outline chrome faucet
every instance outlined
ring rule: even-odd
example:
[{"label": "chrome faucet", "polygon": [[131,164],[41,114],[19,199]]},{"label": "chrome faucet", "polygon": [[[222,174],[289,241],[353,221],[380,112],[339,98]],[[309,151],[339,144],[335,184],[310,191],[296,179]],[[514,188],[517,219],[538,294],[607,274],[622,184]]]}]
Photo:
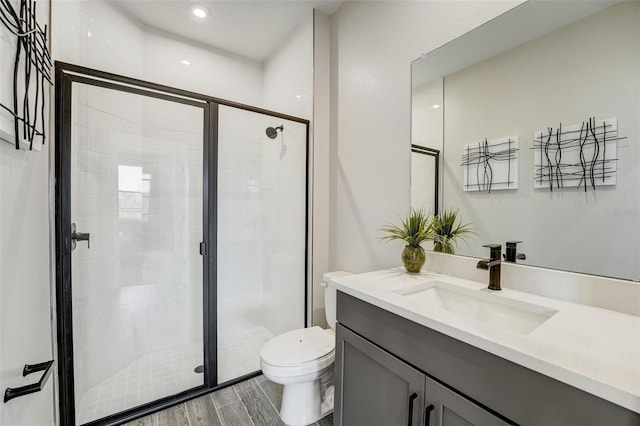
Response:
[{"label": "chrome faucet", "polygon": [[501,270],[501,244],[488,244],[482,246],[490,248],[490,259],[480,260],[477,264],[477,269],[489,270],[490,277],[488,289],[497,291],[501,290],[500,280]]}]

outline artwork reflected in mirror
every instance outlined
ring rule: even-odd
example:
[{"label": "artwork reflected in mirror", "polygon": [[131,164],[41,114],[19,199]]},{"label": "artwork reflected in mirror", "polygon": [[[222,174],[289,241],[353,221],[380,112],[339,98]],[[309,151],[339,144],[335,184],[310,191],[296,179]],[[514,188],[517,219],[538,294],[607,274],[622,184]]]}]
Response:
[{"label": "artwork reflected in mirror", "polygon": [[[475,30],[416,60],[412,65],[412,143],[430,147],[440,142],[440,210],[454,207],[467,222],[472,222],[477,235],[472,243],[459,245],[455,254],[481,257],[485,254],[482,244],[524,241],[517,247],[528,255],[518,263],[635,280],[640,278],[640,106],[640,2],[629,0],[616,2],[526,2]],[[476,169],[465,177],[465,148],[486,140],[490,143],[506,137],[517,138],[517,158],[498,162],[492,150],[486,150],[483,162],[469,161]],[[499,179],[495,166],[517,174],[516,187],[482,189],[488,175],[494,185]],[[466,180],[475,184],[476,190],[465,190]]]}]

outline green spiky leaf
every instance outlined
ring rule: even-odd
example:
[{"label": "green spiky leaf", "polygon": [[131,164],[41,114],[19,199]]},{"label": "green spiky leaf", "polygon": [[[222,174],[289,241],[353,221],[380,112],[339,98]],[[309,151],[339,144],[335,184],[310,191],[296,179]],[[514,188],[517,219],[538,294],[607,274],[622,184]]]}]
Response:
[{"label": "green spiky leaf", "polygon": [[458,217],[458,209],[448,208],[433,218],[432,228],[434,244],[434,250],[443,252],[453,254],[457,245],[458,240],[466,241],[471,235],[478,235],[473,231],[471,223],[464,224],[460,221],[456,224]]},{"label": "green spiky leaf", "polygon": [[411,247],[419,247],[422,242],[433,239],[432,229],[433,223],[431,214],[422,209],[411,209],[406,217],[400,219],[401,225],[387,224],[379,229],[379,230],[388,234],[379,238],[382,240],[401,240]]}]

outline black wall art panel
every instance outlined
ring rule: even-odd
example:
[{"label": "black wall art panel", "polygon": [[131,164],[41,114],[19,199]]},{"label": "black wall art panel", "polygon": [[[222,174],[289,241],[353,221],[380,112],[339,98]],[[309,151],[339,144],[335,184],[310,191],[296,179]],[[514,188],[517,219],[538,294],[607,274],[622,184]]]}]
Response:
[{"label": "black wall art panel", "polygon": [[617,142],[626,138],[618,136],[618,124],[616,118],[597,120],[593,117],[578,125],[564,126],[560,123],[556,129],[550,127],[545,131],[535,131],[532,149],[534,150],[534,187],[551,190],[566,188],[575,188],[587,191],[589,187],[594,190],[599,186],[615,185],[617,178]]},{"label": "black wall art panel", "polygon": [[463,191],[473,191],[490,192],[495,190],[518,189],[518,160],[519,142],[517,136],[490,140],[485,139],[481,143],[465,145],[462,158],[463,176]]},{"label": "black wall art panel", "polygon": [[18,1],[0,0],[0,18],[3,43],[7,38],[3,36],[7,34],[14,47],[14,55],[10,72],[3,72],[1,76],[3,88],[8,87],[8,93],[4,93],[0,101],[0,115],[7,117],[12,124],[11,128],[0,129],[2,138],[15,144],[16,149],[20,149],[21,143],[33,150],[34,142],[38,144],[45,142],[46,99],[45,95],[48,89],[48,85],[52,84],[51,73],[52,64],[48,48],[47,25],[42,26],[36,21],[37,3],[32,0],[22,0]]}]

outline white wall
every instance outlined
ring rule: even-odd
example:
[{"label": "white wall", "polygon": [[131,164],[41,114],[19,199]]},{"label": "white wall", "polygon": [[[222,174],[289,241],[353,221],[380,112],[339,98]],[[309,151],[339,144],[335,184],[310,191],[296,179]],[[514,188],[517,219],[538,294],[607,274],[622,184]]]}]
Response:
[{"label": "white wall", "polygon": [[314,26],[313,15],[309,14],[282,45],[264,62],[263,103],[264,108],[282,113],[311,120],[313,111],[313,30]]},{"label": "white wall", "polygon": [[[458,208],[464,222],[473,222],[479,235],[472,244],[459,244],[458,251],[461,255],[487,256],[481,244],[522,240],[519,250],[527,254],[526,264],[631,279],[640,278],[640,266],[636,260],[640,258],[640,146],[636,142],[640,136],[640,63],[639,38],[640,2],[626,2],[607,9],[543,37],[445,77],[445,127],[446,143],[444,155],[444,200],[446,205]],[[576,190],[577,181],[565,181],[566,189],[534,189],[533,134],[550,126],[556,128],[561,121],[563,127],[581,123],[594,115],[597,120],[618,118],[618,136],[628,138],[617,143],[617,185]],[[487,193],[463,192],[463,169],[460,165],[464,146],[487,138],[491,140],[514,135],[519,137],[519,189]],[[597,61],[584,53],[591,50],[599,52]]]},{"label": "white wall", "polygon": [[[48,166],[51,143],[49,139],[40,152],[18,150],[11,144],[0,140],[0,392],[4,393],[5,387],[19,387],[39,381],[41,373],[36,373],[22,378],[22,369],[26,363],[33,364],[53,359],[51,339],[50,272],[49,185]],[[53,394],[55,380],[53,373],[43,391],[22,397],[0,404],[0,425],[25,426],[53,425]],[[5,105],[12,80],[15,38],[0,25],[0,101]],[[47,1],[38,2],[38,22],[42,25],[49,23],[49,5]],[[0,127],[12,126],[12,120],[1,119]],[[47,134],[52,133],[47,124]],[[18,2],[11,1],[15,8]]]},{"label": "white wall", "polygon": [[444,2],[409,2],[382,1],[378,2],[347,2],[331,17],[332,45],[331,67],[332,139],[331,154],[330,269],[345,269],[358,272],[400,264],[400,245],[379,242],[377,229],[387,221],[394,221],[409,209],[411,87],[410,62],[420,56],[511,8],[518,2],[511,1],[489,2],[458,1]]},{"label": "white wall", "polygon": [[[51,335],[50,278],[48,172],[48,157],[50,145],[46,144],[40,152],[19,150],[7,143],[0,142],[0,388],[3,393],[6,386],[17,387],[33,383],[40,378],[40,372],[22,378],[22,369],[25,363],[34,364],[52,359]],[[49,425],[53,423],[53,389],[56,381],[51,378],[42,392],[19,398],[0,405],[0,425]]]},{"label": "white wall", "polygon": [[144,78],[144,66],[142,53],[144,46],[144,34],[137,24],[124,17],[119,11],[103,1],[76,1],[52,0],[52,38],[53,48],[52,52],[54,59],[65,62],[138,78]]},{"label": "white wall", "polygon": [[436,149],[442,152],[443,144],[443,79],[438,79],[413,88],[411,98],[411,133],[412,143],[425,147]]},{"label": "white wall", "polygon": [[313,71],[314,75],[313,116],[312,128],[313,140],[313,148],[311,165],[312,169],[312,212],[313,216],[312,241],[313,262],[312,267],[312,315],[313,319],[312,324],[324,326],[326,321],[324,309],[324,289],[321,285],[323,274],[330,271],[329,266],[329,247],[330,235],[329,231],[330,191],[330,119],[331,115],[330,104],[330,83],[331,77],[330,56],[331,36],[330,17],[316,10],[314,16],[314,46]]},{"label": "white wall", "polygon": [[[144,70],[143,79],[223,99],[256,106],[262,105],[263,78],[262,64],[258,62],[209,47],[195,44],[191,42],[146,30],[144,34]],[[183,60],[189,61],[189,65],[184,65]]]},{"label": "white wall", "polygon": [[[52,6],[53,38],[53,56],[58,60],[192,91],[228,100],[255,105],[262,105],[262,64],[230,53],[155,32],[131,20],[107,2],[99,1],[53,0]],[[181,61],[189,61],[188,66]]]}]

